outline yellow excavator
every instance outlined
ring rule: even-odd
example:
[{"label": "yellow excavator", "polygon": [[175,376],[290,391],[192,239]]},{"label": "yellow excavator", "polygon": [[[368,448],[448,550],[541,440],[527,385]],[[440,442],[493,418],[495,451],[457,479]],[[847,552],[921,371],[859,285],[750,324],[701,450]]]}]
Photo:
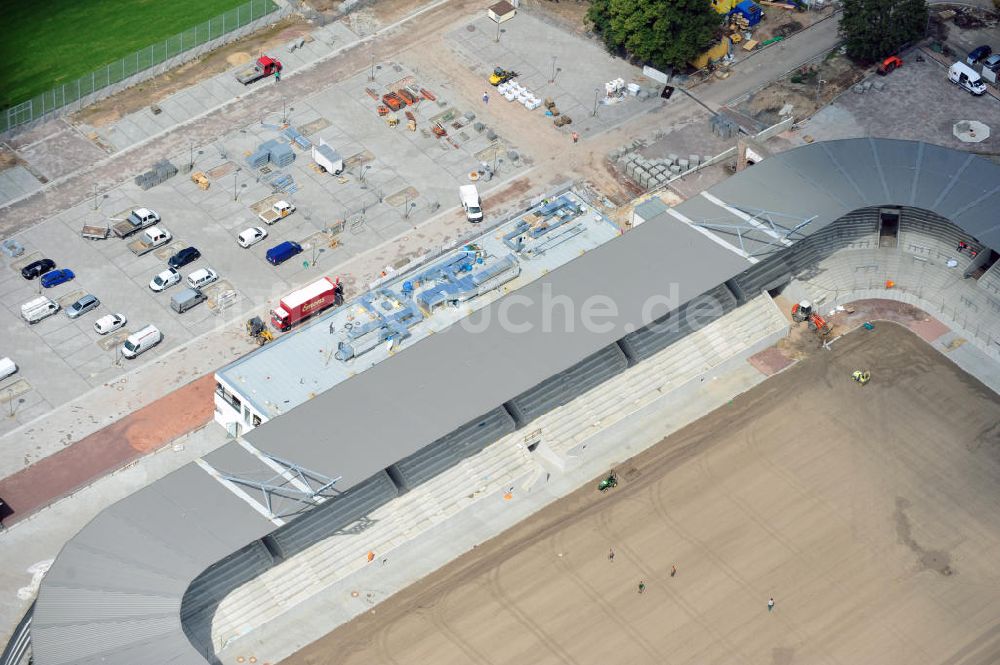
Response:
[{"label": "yellow excavator", "polygon": [[510,80],[517,77],[518,73],[512,70],[506,70],[500,67],[496,67],[491,75],[489,79],[490,85],[497,86]]}]

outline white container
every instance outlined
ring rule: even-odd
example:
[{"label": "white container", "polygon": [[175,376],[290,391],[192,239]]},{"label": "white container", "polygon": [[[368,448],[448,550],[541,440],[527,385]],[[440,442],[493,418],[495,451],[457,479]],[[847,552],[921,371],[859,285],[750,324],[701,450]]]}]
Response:
[{"label": "white container", "polygon": [[641,88],[642,87],[635,83],[630,83],[627,85],[628,93],[633,96],[637,96]]}]

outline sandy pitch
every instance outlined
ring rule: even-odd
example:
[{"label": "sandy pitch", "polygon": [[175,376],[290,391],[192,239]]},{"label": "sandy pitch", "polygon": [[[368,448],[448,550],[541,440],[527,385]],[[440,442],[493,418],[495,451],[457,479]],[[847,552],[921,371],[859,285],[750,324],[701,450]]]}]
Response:
[{"label": "sandy pitch", "polygon": [[[676,663],[984,665],[1000,662],[1000,399],[902,327],[882,323],[872,332],[861,330],[835,343],[833,352],[820,351],[622,466],[619,489],[601,496],[592,483],[284,661],[291,665],[400,665]],[[850,371],[861,366],[873,370],[872,383],[863,388],[850,381]],[[770,614],[766,602],[773,595],[776,605]]]}]

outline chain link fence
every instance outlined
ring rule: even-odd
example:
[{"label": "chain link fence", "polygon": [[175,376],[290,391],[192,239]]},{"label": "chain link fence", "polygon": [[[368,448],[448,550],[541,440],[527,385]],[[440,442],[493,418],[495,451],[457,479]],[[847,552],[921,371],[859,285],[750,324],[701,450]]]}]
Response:
[{"label": "chain link fence", "polygon": [[68,83],[63,84],[24,102],[0,112],[0,133],[35,121],[78,102],[80,108],[147,78],[151,78],[184,61],[194,58],[227,42],[237,39],[281,18],[290,11],[287,7],[280,10],[273,0],[250,0],[250,1],[159,43],[135,52]]}]

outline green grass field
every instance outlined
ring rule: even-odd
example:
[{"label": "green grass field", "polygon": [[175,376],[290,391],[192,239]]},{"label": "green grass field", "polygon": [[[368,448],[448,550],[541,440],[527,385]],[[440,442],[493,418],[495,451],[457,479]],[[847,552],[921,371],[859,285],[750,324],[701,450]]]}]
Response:
[{"label": "green grass field", "polygon": [[4,65],[0,78],[0,109],[19,103],[63,83],[74,81],[79,77],[138,50],[194,27],[242,4],[248,0],[3,0],[4,39],[0,41]]}]

